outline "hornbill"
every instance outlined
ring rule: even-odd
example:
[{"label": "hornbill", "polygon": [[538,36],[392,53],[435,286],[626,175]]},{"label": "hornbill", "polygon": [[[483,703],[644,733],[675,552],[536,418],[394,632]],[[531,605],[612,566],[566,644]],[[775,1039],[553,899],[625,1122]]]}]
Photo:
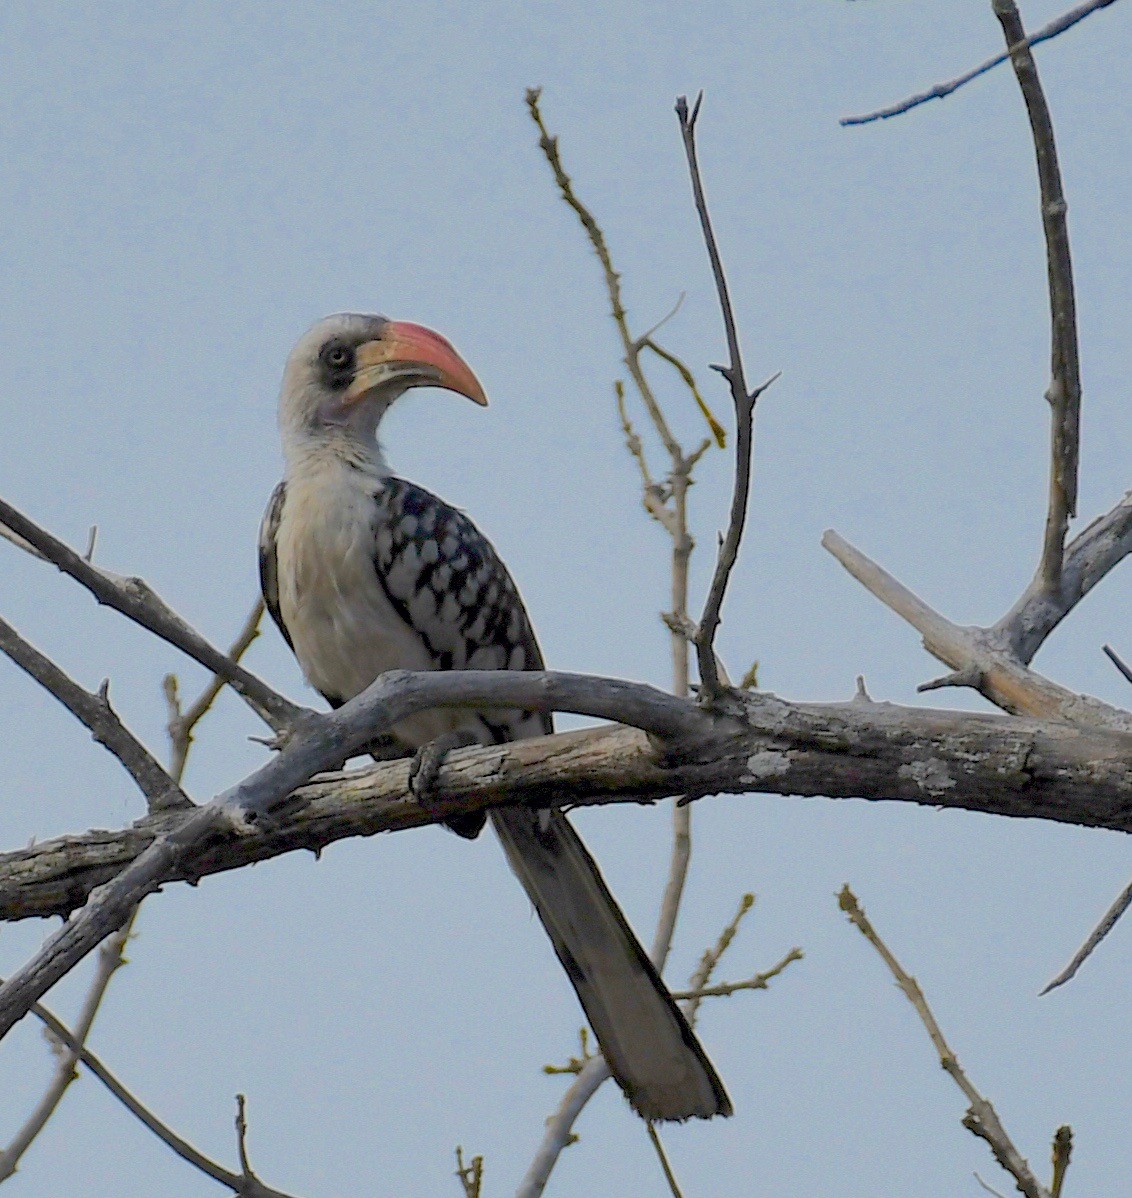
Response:
[{"label": "hornbill", "polygon": [[[484,406],[485,393],[472,371],[443,337],[421,326],[370,315],[338,314],[316,323],[297,343],[284,368],[279,414],[286,475],[271,497],[260,532],[260,574],[265,603],[309,681],[334,706],[342,705],[388,669],[543,669],[543,660],[527,613],[512,578],[489,542],[465,515],[425,489],[392,474],[375,436],[384,413],[410,387],[448,388]],[[731,1114],[730,1100],[710,1061],[606,886],[591,855],[563,813],[512,806],[491,811],[490,820],[580,999],[610,1069],[638,1114],[651,1121]],[[401,721],[392,731],[422,761],[429,748],[459,743],[499,743],[553,732],[551,716],[514,710],[468,711],[449,709],[424,712]],[[483,814],[452,820],[453,830],[474,837],[484,824]]]}]

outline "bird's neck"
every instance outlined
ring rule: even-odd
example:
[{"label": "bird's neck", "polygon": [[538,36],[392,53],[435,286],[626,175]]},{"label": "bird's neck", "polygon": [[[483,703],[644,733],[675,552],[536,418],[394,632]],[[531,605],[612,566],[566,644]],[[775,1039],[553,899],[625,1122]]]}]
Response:
[{"label": "bird's neck", "polygon": [[389,476],[390,470],[379,443],[373,437],[361,438],[347,428],[331,426],[304,433],[298,437],[284,437],[284,454],[286,462],[286,475],[289,480],[311,475],[341,472],[379,481]]}]

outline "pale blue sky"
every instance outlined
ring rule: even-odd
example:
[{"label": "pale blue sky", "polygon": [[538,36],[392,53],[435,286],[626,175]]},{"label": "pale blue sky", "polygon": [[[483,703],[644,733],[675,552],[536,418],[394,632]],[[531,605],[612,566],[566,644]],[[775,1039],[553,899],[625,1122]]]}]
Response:
[{"label": "pale blue sky", "polygon": [[[817,543],[832,525],[957,621],[998,618],[1029,580],[1041,536],[1047,462],[1045,271],[1029,133],[1013,77],[1003,70],[897,121],[846,131],[837,116],[889,102],[974,65],[1001,42],[989,3],[613,4],[294,4],[65,6],[9,0],[0,13],[1,494],[77,544],[96,523],[101,564],[142,575],[214,640],[227,643],[255,594],[255,528],[281,466],[273,416],[281,363],[303,327],[330,310],[375,310],[438,327],[465,353],[493,398],[487,412],[431,392],[414,396],[388,421],[387,452],[398,468],[470,511],[513,567],[552,665],[666,682],[665,542],[644,517],[611,402],[619,356],[597,268],[572,217],[557,201],[522,100],[535,83],[579,190],[603,221],[638,329],[688,297],[664,336],[695,368],[719,412],[726,397],[705,366],[725,352],[671,107],[675,94],[706,88],[700,148],[753,377],[784,371],[760,407],[750,531],[719,641],[733,674],[758,657],[763,685],[791,699],[847,698],[859,672],[882,700],[979,706],[955,692],[917,699],[914,686],[939,671],[911,631],[850,580]],[[836,910],[834,892],[848,880],[932,1001],[953,1045],[1028,1157],[1044,1169],[1053,1128],[1068,1120],[1079,1134],[1066,1193],[1116,1193],[1128,1183],[1132,1058],[1126,1009],[1132,931],[1123,925],[1075,983],[1048,999],[1034,997],[1132,871],[1125,841],[1115,835],[884,804],[750,797],[697,804],[695,865],[669,976],[679,985],[749,888],[760,900],[722,973],[730,978],[767,967],[795,943],[808,955],[770,990],[705,1008],[701,1032],[734,1097],[737,1117],[665,1135],[686,1194],[975,1195],[974,1170],[1007,1192],[984,1147],[958,1126],[964,1105],[878,960]],[[580,1018],[572,993],[492,839],[469,844],[434,828],[279,861],[151,898],[91,1044],[164,1118],[231,1166],[235,1092],[249,1096],[254,1163],[266,1180],[296,1194],[457,1195],[452,1147],[485,1154],[491,1198],[512,1191],[565,1084],[539,1069],[574,1052]],[[1079,289],[1085,398],[1081,513],[1091,519],[1129,487],[1127,370],[1132,246],[1128,9],[1116,5],[1038,52],[1062,152]],[[125,775],[47,695],[0,661],[0,846],[131,821],[142,808]],[[192,692],[203,674],[41,566],[0,545],[0,611],[89,686],[109,674],[116,706],[153,747],[163,746],[160,677],[172,668]],[[16,1198],[218,1194],[84,1078],[8,1187]],[[644,1133],[610,1086],[588,1110],[548,1192],[565,1197],[666,1193]],[[668,860],[666,812],[607,808],[577,817],[617,893],[647,939]],[[1124,566],[1056,634],[1035,665],[1065,684],[1126,705],[1129,692],[1098,649],[1107,640],[1132,653]],[[205,799],[264,759],[253,718],[228,696],[201,730],[187,785]],[[48,1055],[30,1022],[0,1052],[0,1139],[9,1136],[45,1082]],[[694,492],[697,602],[729,495],[729,459],[709,456]],[[273,630],[252,649],[251,666],[297,698],[313,699]],[[50,930],[33,922],[2,931],[0,968],[10,972]],[[86,973],[51,998],[70,1014]],[[1048,0],[1025,7],[1032,26],[1062,10]],[[690,410],[673,418],[690,440],[701,428]]]}]

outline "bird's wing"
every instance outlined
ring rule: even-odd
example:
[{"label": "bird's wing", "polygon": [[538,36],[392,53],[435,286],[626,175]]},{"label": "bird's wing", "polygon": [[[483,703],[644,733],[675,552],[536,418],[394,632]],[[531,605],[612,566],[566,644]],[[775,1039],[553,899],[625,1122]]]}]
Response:
[{"label": "bird's wing", "polygon": [[277,547],[276,543],[286,492],[286,483],[282,480],[273,491],[260,525],[258,553],[261,590],[266,608],[290,647],[294,650],[291,637],[284,623],[280,607],[278,581]]},{"label": "bird's wing", "polygon": [[[611,1070],[635,1108],[646,1119],[678,1120],[731,1113],[731,1103],[715,1070],[625,918],[580,837],[560,811],[535,811],[521,805],[491,811],[491,820],[512,867],[527,892],[578,995]],[[527,612],[509,572],[491,545],[467,517],[426,490],[400,479],[390,479],[377,501],[386,506],[375,527],[375,568],[392,606],[423,641],[440,669],[543,669],[543,661]],[[502,742],[553,731],[551,716],[502,710],[478,715],[495,741]],[[481,826],[478,822],[459,830],[469,835]]]},{"label": "bird's wing", "polygon": [[[423,488],[400,478],[390,477],[375,498],[382,510],[375,527],[374,566],[379,581],[396,613],[418,634],[438,669],[481,669],[542,670],[543,661],[531,622],[514,581],[489,541],[464,514]],[[552,716],[513,712],[487,712],[481,717],[493,741],[501,742],[553,731]]]}]

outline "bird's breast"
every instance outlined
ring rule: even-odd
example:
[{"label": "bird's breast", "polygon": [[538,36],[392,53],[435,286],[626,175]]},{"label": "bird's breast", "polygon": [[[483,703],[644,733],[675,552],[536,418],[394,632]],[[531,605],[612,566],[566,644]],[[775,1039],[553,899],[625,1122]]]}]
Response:
[{"label": "bird's breast", "polygon": [[277,539],[280,613],[291,637],[299,663],[311,684],[325,695],[346,700],[359,693],[382,672],[391,669],[434,669],[426,646],[393,609],[374,567],[374,544],[382,508],[374,496],[382,481],[334,463],[325,468],[313,467],[289,479]]}]

